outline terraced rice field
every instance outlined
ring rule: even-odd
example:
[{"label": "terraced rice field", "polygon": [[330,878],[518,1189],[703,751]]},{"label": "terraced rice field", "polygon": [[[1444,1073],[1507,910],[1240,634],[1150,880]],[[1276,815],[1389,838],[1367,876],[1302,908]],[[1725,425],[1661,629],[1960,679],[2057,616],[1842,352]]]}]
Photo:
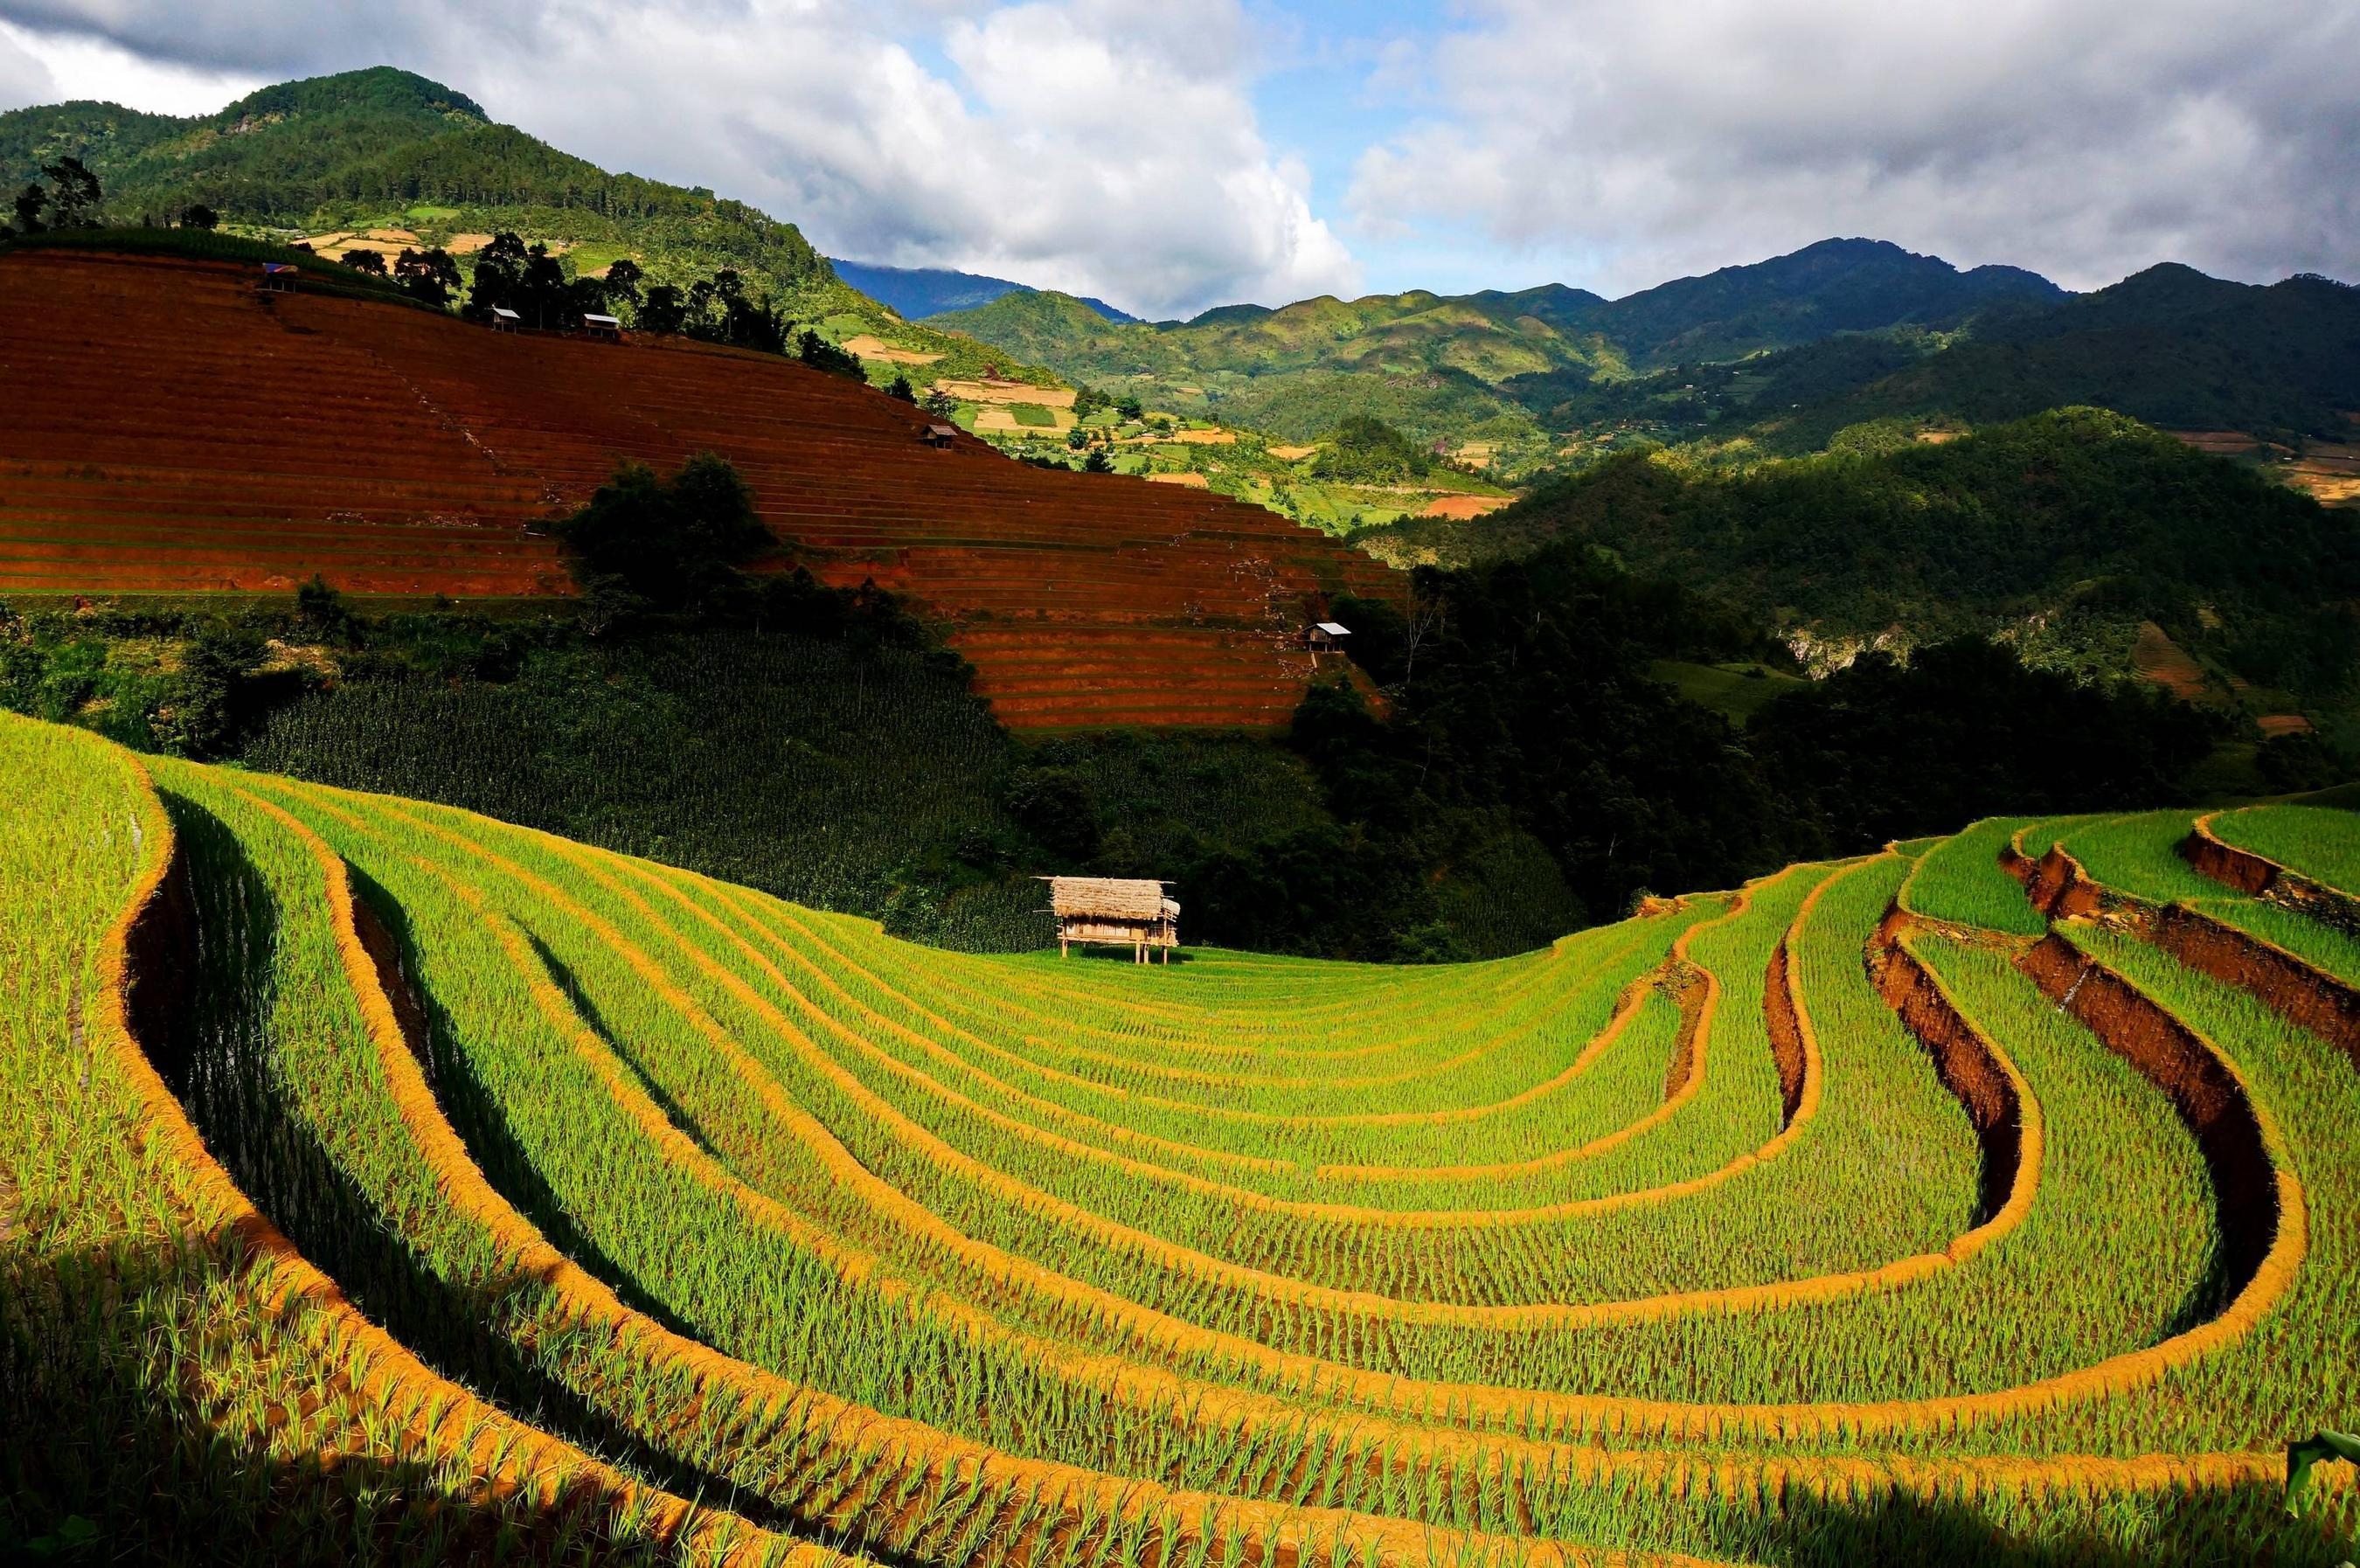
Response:
[{"label": "terraced rice field", "polygon": [[1383,593],[1397,579],[1370,559],[1259,507],[1131,479],[1029,469],[964,436],[945,452],[921,444],[922,411],[779,358],[666,339],[608,345],[554,336],[497,334],[417,310],[315,295],[263,295],[238,266],[34,251],[0,259],[0,381],[40,392],[14,401],[0,437],[0,594],[287,593],[316,573],[354,595],[512,599],[566,593],[570,585],[545,525],[582,501],[625,458],[669,469],[701,449],[723,452],[748,478],[765,522],[840,586],[872,578],[945,622],[1005,722],[1017,726],[1158,724],[1283,724],[1313,673],[1299,636],[1325,593]]},{"label": "terraced rice field", "polygon": [[10,1295],[0,1406],[60,1447],[32,1451],[37,1495],[102,1496],[118,1428],[174,1459],[130,1490],[183,1538],[282,1542],[276,1557],[1035,1564],[2342,1563],[2360,1525],[2351,1466],[2328,1465],[2302,1518],[2279,1508],[2283,1445],[2359,1415],[2360,944],[2360,818],[2298,808],[1992,823],[1849,863],[1801,866],[1497,963],[1396,970],[1190,950],[1172,967],[946,953],[736,887],[442,808],[126,754],[82,732],[1,717],[0,892],[0,1149]]}]

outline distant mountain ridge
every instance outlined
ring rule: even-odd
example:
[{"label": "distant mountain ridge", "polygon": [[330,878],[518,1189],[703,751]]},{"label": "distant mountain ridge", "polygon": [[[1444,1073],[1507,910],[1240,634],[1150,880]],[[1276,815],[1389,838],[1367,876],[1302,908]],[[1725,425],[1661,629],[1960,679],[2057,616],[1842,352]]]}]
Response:
[{"label": "distant mountain ridge", "polygon": [[2351,441],[2355,430],[2350,411],[2360,408],[2360,289],[2319,277],[2296,277],[2266,286],[2213,278],[2183,265],[2162,264],[2045,310],[1995,310],[1977,321],[1971,337],[1808,411],[1779,434],[1789,450],[1816,446],[1840,428],[1880,418],[1941,415],[1973,424],[2019,418],[2044,408],[2071,405],[2103,406],[2165,429],[2246,430],[2289,441],[2310,437]]},{"label": "distant mountain ridge", "polygon": [[1575,323],[1627,347],[1633,368],[1656,368],[1684,361],[1733,359],[1761,350],[1794,346],[1845,332],[1871,332],[1901,326],[1951,326],[2000,301],[2049,305],[2068,298],[2068,291],[2035,272],[1999,265],[1961,270],[1938,257],[1915,254],[1889,242],[1852,238],[1823,240],[1785,256],[1666,283],[1584,310]]},{"label": "distant mountain ridge", "polygon": [[1273,309],[1251,304],[1218,307],[1184,322],[1116,325],[1060,293],[1005,294],[983,305],[931,318],[929,323],[1045,364],[1070,379],[1152,388],[1159,400],[1300,441],[1321,434],[1345,414],[1370,413],[1402,424],[1420,439],[1470,438],[1524,451],[1546,450],[1530,402],[1512,385],[1521,377],[1568,377],[1578,386],[1699,359],[1730,359],[1860,332],[1953,327],[1996,304],[2050,305],[2068,295],[2038,275],[2008,267],[1961,269],[1881,240],[1831,239],[1771,260],[1671,282],[1615,300],[1562,285],[1448,297],[1423,290],[1345,300],[1325,296]]},{"label": "distant mountain ridge", "polygon": [[[1011,293],[1037,292],[1031,286],[992,277],[944,268],[909,268],[849,261],[830,257],[838,278],[913,321],[944,313],[985,306]],[[1140,319],[1090,296],[1078,299],[1110,322],[1128,323]]]}]

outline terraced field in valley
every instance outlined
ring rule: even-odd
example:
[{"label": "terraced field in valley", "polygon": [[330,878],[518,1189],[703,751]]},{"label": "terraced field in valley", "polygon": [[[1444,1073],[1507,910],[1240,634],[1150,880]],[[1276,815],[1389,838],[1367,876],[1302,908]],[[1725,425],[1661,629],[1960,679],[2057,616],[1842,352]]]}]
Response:
[{"label": "terraced field in valley", "polygon": [[0,717],[0,1251],[10,1279],[0,1403],[49,1441],[11,1454],[5,1524],[30,1537],[77,1513],[106,1541],[233,1542],[272,1558],[1048,1564],[2342,1563],[2360,1525],[2351,1466],[2327,1465],[2300,1518],[2280,1503],[2286,1443],[2360,1416],[2354,1325],[2360,1301],[2360,817],[2298,807],[1981,824],[1945,841],[1788,871],[1491,964],[1399,969],[1186,950],[1171,968],[921,949],[856,921],[443,808],[126,754],[85,733]]}]

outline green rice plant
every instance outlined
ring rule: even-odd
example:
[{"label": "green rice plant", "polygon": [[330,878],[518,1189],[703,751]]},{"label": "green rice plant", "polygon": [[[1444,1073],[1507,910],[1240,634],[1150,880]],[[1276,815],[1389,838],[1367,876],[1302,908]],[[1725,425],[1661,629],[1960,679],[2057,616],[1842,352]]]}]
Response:
[{"label": "green rice plant", "polygon": [[2360,897],[2360,814],[2335,808],[2283,803],[2224,812],[2210,819],[2214,835],[2348,896]]},{"label": "green rice plant", "polygon": [[2000,857],[2019,833],[2033,825],[2031,818],[1995,818],[1981,822],[1935,845],[1921,857],[1899,896],[1902,906],[1925,919],[2022,935],[2039,936],[2046,931],[2046,919],[2027,902],[2023,885],[2001,867]]},{"label": "green rice plant", "polygon": [[484,1439],[521,1440],[517,1423],[429,1372],[362,1320],[229,1189],[140,1047],[177,1079],[189,1065],[173,1058],[176,891],[136,924],[177,840],[135,761],[88,734],[0,715],[0,760],[13,787],[0,801],[0,1417],[13,1435],[0,1465],[0,1542],[35,1552],[77,1547],[166,1561],[257,1554],[278,1563],[342,1563],[358,1555],[481,1563],[499,1552],[603,1563],[668,1559],[660,1498],[543,1436],[530,1438],[536,1468],[567,1482],[562,1503],[536,1508]]}]

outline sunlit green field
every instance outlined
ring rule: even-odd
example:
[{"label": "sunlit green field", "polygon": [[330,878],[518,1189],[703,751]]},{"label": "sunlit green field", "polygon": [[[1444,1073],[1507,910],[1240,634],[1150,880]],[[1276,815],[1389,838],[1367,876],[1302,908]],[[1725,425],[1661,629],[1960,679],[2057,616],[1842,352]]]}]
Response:
[{"label": "sunlit green field", "polygon": [[[2360,1298],[2360,1055],[2298,1021],[2285,975],[2328,997],[2360,983],[2360,950],[2328,921],[2204,878],[2178,853],[2190,815],[1999,822],[1844,864],[1804,866],[1494,963],[1388,968],[1184,948],[1174,964],[952,953],[743,888],[441,807],[128,754],[87,733],[0,717],[0,1256],[8,1272],[0,1409],[15,1433],[0,1492],[0,1547],[281,1561],[867,1561],[923,1564],[2343,1563],[2360,1526],[2351,1465],[2327,1465],[2300,1518],[2280,1506],[2284,1446],[2360,1421],[2352,1314]],[[2325,886],[2360,860],[2360,816],[2265,807],[2235,814],[2236,843],[2296,857]],[[2085,879],[2091,913],[2051,920],[2002,860],[2021,855]],[[2275,954],[2267,985],[2166,938],[2194,919],[2233,952]]]}]

